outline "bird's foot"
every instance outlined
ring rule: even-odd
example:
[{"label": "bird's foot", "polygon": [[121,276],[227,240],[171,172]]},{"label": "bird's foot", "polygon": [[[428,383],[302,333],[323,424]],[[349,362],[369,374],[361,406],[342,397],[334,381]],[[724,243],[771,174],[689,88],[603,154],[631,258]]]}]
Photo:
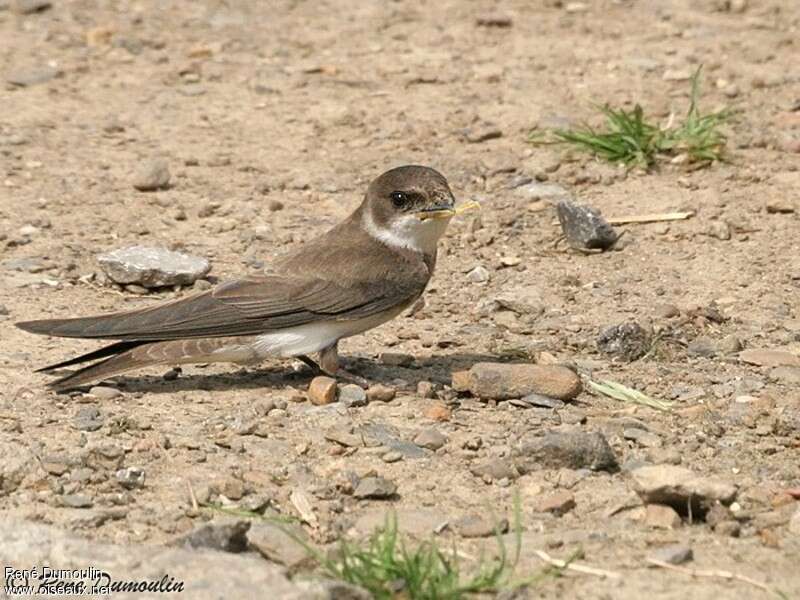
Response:
[{"label": "bird's foot", "polygon": [[323,364],[318,363],[306,355],[296,356],[312,370],[313,375],[326,375],[343,382],[352,383],[366,390],[371,384],[367,379],[339,367],[338,360],[330,360],[330,355],[323,357],[329,359],[320,361]]}]

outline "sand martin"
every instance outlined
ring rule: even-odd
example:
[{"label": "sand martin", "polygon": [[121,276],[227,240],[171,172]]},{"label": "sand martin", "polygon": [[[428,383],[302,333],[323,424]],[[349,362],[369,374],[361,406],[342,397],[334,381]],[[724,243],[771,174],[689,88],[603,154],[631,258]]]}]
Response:
[{"label": "sand martin", "polygon": [[[338,340],[368,331],[396,317],[420,297],[433,273],[437,255],[437,245],[455,211],[453,194],[444,175],[425,166],[400,166],[384,173],[371,182],[362,203],[347,219],[324,234],[277,258],[263,275],[221,283],[211,290],[141,309],[91,317],[29,321],[16,324],[26,331],[51,336],[119,340],[96,351],[40,369],[45,372],[81,363],[91,363],[49,384],[59,392],[146,366],[222,362],[254,365],[269,357],[296,357],[325,373],[335,376],[340,371],[337,350]],[[319,352],[318,363],[308,356]]]}]

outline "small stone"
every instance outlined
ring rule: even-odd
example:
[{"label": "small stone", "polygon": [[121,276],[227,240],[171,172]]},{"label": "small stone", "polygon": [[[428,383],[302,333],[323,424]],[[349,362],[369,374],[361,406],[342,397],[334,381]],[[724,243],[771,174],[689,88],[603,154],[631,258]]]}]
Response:
[{"label": "small stone", "polygon": [[345,406],[350,408],[355,407],[362,407],[367,405],[367,394],[365,390],[359,386],[354,384],[347,384],[339,387],[339,401]]},{"label": "small stone", "polygon": [[467,275],[468,280],[473,283],[486,283],[489,279],[489,274],[488,270],[484,267],[479,265],[473,268]]},{"label": "small stone", "polygon": [[423,416],[431,420],[439,422],[444,422],[449,421],[452,415],[452,412],[448,406],[443,402],[434,402],[423,411]]},{"label": "small stone", "polygon": [[502,137],[502,130],[490,123],[484,123],[468,129],[464,131],[464,136],[467,142],[472,143],[480,143]]},{"label": "small stone", "polygon": [[480,15],[476,18],[476,24],[483,27],[508,28],[512,26],[513,22],[511,16],[500,14],[491,13]]},{"label": "small stone", "polygon": [[381,458],[384,462],[388,463],[392,463],[400,461],[403,459],[403,455],[400,453],[395,451],[391,451],[382,455]]},{"label": "small stone", "polygon": [[569,368],[558,365],[518,364],[494,363],[484,362],[473,365],[469,372],[469,389],[472,394],[482,399],[502,400],[522,397],[534,393],[562,400],[569,400],[578,395],[582,389],[580,377]]},{"label": "small stone", "polygon": [[680,310],[676,306],[669,304],[657,305],[654,311],[654,316],[658,318],[667,319],[676,317],[680,315]]},{"label": "small stone", "polygon": [[212,267],[206,259],[171,251],[165,248],[138,246],[131,246],[97,256],[98,260],[105,274],[116,283],[125,284],[139,284],[146,288],[180,285],[189,285],[206,275]]},{"label": "small stone", "polygon": [[419,446],[433,451],[437,450],[446,444],[447,438],[442,433],[435,429],[430,428],[422,431],[414,438],[414,443]]},{"label": "small stone", "polygon": [[171,177],[167,161],[163,159],[152,159],[141,164],[135,173],[133,179],[133,187],[140,191],[153,191],[168,188]]},{"label": "small stone", "polygon": [[690,508],[694,517],[703,518],[715,502],[730,504],[736,496],[737,490],[736,486],[720,480],[699,475],[684,467],[662,464],[652,466],[648,465],[633,469],[629,474],[632,487],[645,503],[665,504],[674,508],[680,514],[686,514]]},{"label": "small stone", "polygon": [[564,5],[564,11],[570,14],[574,14],[588,11],[589,6],[585,2],[569,2]]},{"label": "small stone", "polygon": [[787,351],[764,349],[749,349],[743,351],[738,354],[738,358],[743,362],[760,366],[773,367],[783,366],[800,367],[800,357]]},{"label": "small stone", "polygon": [[737,336],[730,334],[724,337],[717,345],[717,349],[724,355],[733,354],[742,350],[743,346],[742,342]]},{"label": "small stone", "polygon": [[521,440],[516,449],[517,465],[524,474],[545,468],[589,469],[595,471],[615,471],[618,467],[617,457],[604,436],[598,432],[550,432],[540,436],[529,434]]},{"label": "small stone", "polygon": [[124,394],[119,389],[108,386],[92,386],[89,391],[88,394],[100,400],[109,400],[120,397]]},{"label": "small stone", "polygon": [[275,199],[271,200],[268,205],[268,209],[272,212],[276,212],[281,210],[284,208],[284,204],[280,201]]},{"label": "small stone", "polygon": [[330,404],[336,401],[337,389],[336,380],[330,377],[324,376],[317,376],[310,382],[308,390],[308,397],[311,403],[317,405],[325,405]]},{"label": "small stone", "polygon": [[688,546],[680,544],[674,544],[660,548],[651,554],[648,558],[664,563],[675,565],[679,565],[693,560],[693,550]]},{"label": "small stone", "polygon": [[785,198],[779,198],[767,201],[765,208],[767,213],[772,214],[790,214],[795,212],[796,208],[792,202]]},{"label": "small stone", "polygon": [[688,69],[666,69],[662,77],[663,81],[687,81],[691,78],[693,74],[692,70]]},{"label": "small stone", "polygon": [[726,241],[731,239],[731,229],[729,224],[725,221],[713,221],[708,225],[707,230],[708,235],[720,240]]},{"label": "small stone", "polygon": [[146,475],[144,469],[140,467],[132,466],[117,471],[115,475],[118,483],[123,487],[127,489],[140,489],[144,487]]},{"label": "small stone", "polygon": [[412,355],[403,353],[388,352],[384,352],[379,355],[378,360],[383,364],[389,366],[394,366],[407,367],[413,364],[414,358]]},{"label": "small stone", "polygon": [[611,326],[603,330],[598,337],[597,342],[598,349],[602,352],[629,362],[635,361],[647,354],[651,346],[650,337],[647,331],[635,322],[631,321],[617,325]]},{"label": "small stone", "polygon": [[562,490],[552,494],[547,495],[537,499],[535,506],[536,512],[547,512],[552,513],[558,516],[565,514],[571,510],[576,506],[574,495],[566,490]]},{"label": "small stone", "polygon": [[606,250],[613,246],[619,236],[614,229],[602,216],[599,211],[591,207],[578,204],[567,199],[561,199],[556,206],[559,221],[566,238],[571,247],[581,250],[592,249]]},{"label": "small stone", "polygon": [[96,431],[102,427],[103,423],[103,419],[99,410],[95,407],[83,407],[78,410],[73,420],[73,426],[80,431]]},{"label": "small stone", "polygon": [[450,525],[457,534],[465,538],[481,538],[505,534],[509,528],[509,523],[507,519],[503,518],[498,521],[494,521],[481,515],[467,515],[453,521]]},{"label": "small stone", "polygon": [[682,523],[681,517],[672,507],[659,504],[648,504],[646,508],[645,518],[645,522],[648,526],[659,529],[673,529],[679,527]]},{"label": "small stone", "polygon": [[48,82],[60,75],[61,71],[55,67],[47,66],[31,66],[22,68],[9,72],[6,76],[6,81],[11,84],[21,87],[28,87]]},{"label": "small stone", "polygon": [[470,371],[456,371],[451,373],[451,388],[457,392],[468,392],[470,388]]},{"label": "small stone", "polygon": [[363,444],[361,437],[350,432],[339,428],[335,428],[325,432],[325,439],[332,441],[346,447],[361,447]]},{"label": "small stone", "polygon": [[291,570],[295,570],[303,564],[312,560],[311,555],[308,551],[307,535],[301,527],[285,523],[278,524],[267,522],[259,521],[252,524],[247,533],[247,540],[250,547],[254,549],[266,559],[284,566]]},{"label": "small stone", "polygon": [[66,507],[79,509],[90,508],[93,506],[93,501],[89,496],[82,494],[66,494],[61,497],[61,503]]},{"label": "small stone", "polygon": [[245,552],[248,547],[247,533],[251,526],[251,521],[236,521],[234,522],[210,523],[201,526],[169,543],[168,545],[191,549],[207,549],[225,552],[238,553]]},{"label": "small stone", "polygon": [[374,384],[367,389],[366,394],[369,402],[389,402],[394,399],[396,395],[396,391],[394,388],[381,384]]},{"label": "small stone", "polygon": [[52,4],[50,0],[13,0],[11,7],[14,12],[25,15],[39,12],[43,12],[48,9],[51,8]]},{"label": "small stone", "polygon": [[517,401],[528,406],[532,406],[544,408],[555,409],[563,408],[566,404],[561,400],[535,393],[533,394],[529,394],[521,398]]},{"label": "small stone", "polygon": [[434,398],[436,395],[436,388],[433,383],[424,380],[417,383],[417,395],[423,398],[428,399]]},{"label": "small stone", "polygon": [[367,477],[360,480],[353,493],[354,497],[366,499],[384,499],[392,497],[397,492],[397,487],[393,482],[382,477]]},{"label": "small stone", "polygon": [[692,356],[709,358],[715,356],[717,352],[716,344],[710,338],[702,336],[691,341],[687,346],[687,353]]},{"label": "small stone", "polygon": [[780,366],[772,369],[769,374],[770,379],[776,382],[788,385],[800,385],[800,367]]},{"label": "small stone", "polygon": [[469,469],[474,475],[488,479],[491,481],[498,481],[504,479],[513,480],[519,478],[519,472],[513,463],[508,459],[493,459],[473,466]]},{"label": "small stone", "polygon": [[631,427],[623,430],[623,438],[634,441],[641,446],[651,448],[658,448],[662,446],[661,438],[657,435],[643,429],[636,427]]},{"label": "small stone", "polygon": [[522,263],[522,259],[517,256],[510,255],[512,256],[501,256],[500,261],[501,266],[506,267],[512,267],[517,266]]},{"label": "small stone", "polygon": [[714,527],[714,531],[720,535],[724,536],[738,538],[741,532],[741,525],[737,521],[731,520],[721,522]]}]

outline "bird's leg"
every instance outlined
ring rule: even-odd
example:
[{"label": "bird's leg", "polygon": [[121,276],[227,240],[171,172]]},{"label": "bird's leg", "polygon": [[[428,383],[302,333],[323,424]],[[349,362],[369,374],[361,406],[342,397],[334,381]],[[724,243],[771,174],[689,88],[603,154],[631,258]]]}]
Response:
[{"label": "bird's leg", "polygon": [[306,355],[299,355],[295,357],[300,360],[304,363],[311,369],[314,374],[319,374],[323,372],[323,370],[318,363]]},{"label": "bird's leg", "polygon": [[339,367],[338,342],[336,342],[319,352],[319,368],[325,373],[335,378],[355,384],[365,389],[369,387],[369,381],[364,378],[349,372]]}]

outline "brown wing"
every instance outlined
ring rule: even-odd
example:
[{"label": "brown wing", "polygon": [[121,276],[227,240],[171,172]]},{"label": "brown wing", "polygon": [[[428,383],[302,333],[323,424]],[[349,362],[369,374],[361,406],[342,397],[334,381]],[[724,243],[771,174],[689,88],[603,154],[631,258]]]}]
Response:
[{"label": "brown wing", "polygon": [[85,318],[41,320],[18,323],[18,327],[31,332],[62,337],[132,340],[164,340],[199,337],[212,337],[260,334],[266,331],[301,325],[322,320],[349,320],[370,316],[411,301],[424,290],[418,283],[404,287],[376,280],[345,288],[331,281],[313,278],[300,278],[284,275],[269,275],[229,282],[205,293],[139,310]]}]

